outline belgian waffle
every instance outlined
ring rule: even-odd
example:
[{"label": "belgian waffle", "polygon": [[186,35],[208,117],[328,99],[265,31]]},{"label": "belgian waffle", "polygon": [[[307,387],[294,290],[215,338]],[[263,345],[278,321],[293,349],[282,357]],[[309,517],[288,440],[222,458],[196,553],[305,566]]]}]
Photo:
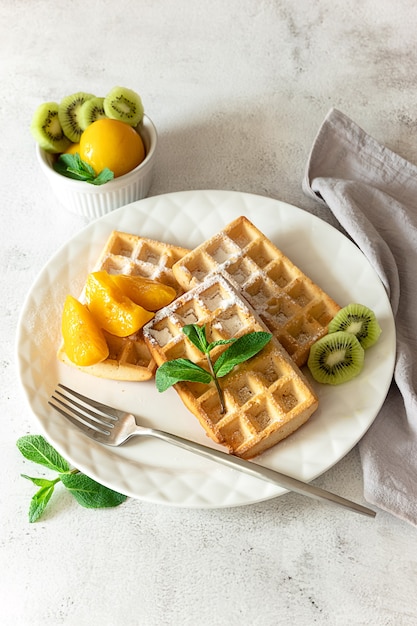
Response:
[{"label": "belgian waffle", "polygon": [[341,307],[286,257],[272,242],[245,217],[241,216],[225,227],[218,233],[181,258],[173,267],[174,276],[185,291],[201,283],[208,275],[221,272],[257,312],[270,331],[287,351],[298,366],[304,365],[307,361],[311,345],[327,333],[328,324]]},{"label": "belgian waffle", "polygon": [[[152,279],[174,288],[178,294],[183,293],[173,274],[172,266],[189,250],[146,238],[113,230],[92,271],[104,270],[111,274],[137,275]],[[78,368],[95,376],[117,380],[141,381],[150,379],[157,368],[144,340],[141,330],[129,337],[121,338],[104,332],[109,348],[109,357],[101,363]],[[62,344],[58,351],[58,358],[69,365],[75,366],[67,357]],[[81,293],[79,298],[82,302],[85,296]]]},{"label": "belgian waffle", "polygon": [[[226,446],[230,452],[244,458],[251,458],[263,452],[289,435],[305,423],[318,406],[317,398],[304,376],[277,340],[273,337],[262,351],[244,363],[237,366],[219,381],[224,392],[226,411],[222,414],[218,394],[213,382],[208,385],[189,382],[179,382],[174,387],[185,405],[199,420],[208,435],[215,441]],[[206,331],[209,341],[236,338],[253,331],[268,331],[263,322],[223,276],[214,274],[202,283],[185,293],[159,312],[143,329],[144,338],[158,366],[167,361],[178,358],[187,358],[207,369],[206,357],[187,339],[181,329],[188,324],[206,325]],[[212,354],[214,361],[227,346],[222,345],[214,349]]]}]

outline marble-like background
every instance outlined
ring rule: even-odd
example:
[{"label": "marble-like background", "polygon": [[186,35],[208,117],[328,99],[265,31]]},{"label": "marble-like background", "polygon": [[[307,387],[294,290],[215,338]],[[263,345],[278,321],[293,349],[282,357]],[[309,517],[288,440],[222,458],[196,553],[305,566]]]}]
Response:
[{"label": "marble-like background", "polygon": [[[158,127],[160,143],[151,195],[181,190],[214,188],[253,192],[298,205],[331,222],[331,215],[303,195],[301,183],[310,148],[323,118],[331,107],[339,108],[382,143],[417,164],[417,5],[411,0],[211,0],[123,0],[57,1],[1,0],[0,5],[0,111],[1,133],[0,168],[1,191],[0,264],[1,315],[0,332],[0,444],[2,468],[0,474],[0,622],[6,626],[124,626],[328,625],[412,626],[417,623],[417,529],[381,511],[373,521],[290,494],[274,500],[236,509],[201,511],[164,507],[131,500],[117,509],[95,511],[79,508],[67,494],[59,490],[48,512],[33,526],[27,522],[27,511],[34,487],[19,475],[31,469],[14,446],[18,437],[38,430],[20,392],[15,365],[15,329],[23,300],[38,272],[59,246],[86,224],[83,219],[63,211],[38,170],[29,124],[37,104],[80,90],[103,93],[119,83],[141,92],[148,113]],[[362,502],[362,473],[356,448],[315,483]]]}]

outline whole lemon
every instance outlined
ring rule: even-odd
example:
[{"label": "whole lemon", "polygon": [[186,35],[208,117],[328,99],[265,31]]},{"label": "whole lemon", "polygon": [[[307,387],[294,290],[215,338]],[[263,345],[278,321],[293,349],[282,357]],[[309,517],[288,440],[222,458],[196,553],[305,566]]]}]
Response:
[{"label": "whole lemon", "polygon": [[81,158],[92,166],[97,175],[105,168],[111,169],[115,177],[122,176],[137,167],[145,158],[145,149],[142,139],[134,128],[123,122],[108,118],[104,118],[96,121],[88,126],[81,136],[79,153]]}]

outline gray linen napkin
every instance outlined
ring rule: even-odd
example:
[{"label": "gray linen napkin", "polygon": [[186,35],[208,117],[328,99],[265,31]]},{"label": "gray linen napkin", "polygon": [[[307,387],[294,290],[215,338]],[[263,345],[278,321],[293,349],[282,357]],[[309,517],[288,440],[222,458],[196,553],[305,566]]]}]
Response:
[{"label": "gray linen napkin", "polygon": [[332,108],[326,117],[315,139],[308,161],[303,187],[305,193],[328,207],[345,230],[366,256],[378,274],[388,294],[395,318],[397,337],[397,351],[394,378],[387,399],[374,422],[359,444],[364,480],[364,495],[367,501],[417,526],[417,167],[379,143],[338,110]]}]

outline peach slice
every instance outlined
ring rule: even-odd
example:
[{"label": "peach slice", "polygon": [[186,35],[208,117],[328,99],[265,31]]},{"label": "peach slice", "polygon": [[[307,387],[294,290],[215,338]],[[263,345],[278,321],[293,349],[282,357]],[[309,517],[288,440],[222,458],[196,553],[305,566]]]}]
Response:
[{"label": "peach slice", "polygon": [[154,313],[147,310],[134,302],[128,297],[123,292],[108,273],[104,271],[98,271],[89,274],[86,282],[85,293],[88,308],[99,326],[101,328],[113,335],[120,337],[125,337],[135,333],[146,323],[154,317]]},{"label": "peach slice", "polygon": [[86,306],[81,303],[71,295],[68,295],[65,300],[62,317],[62,332],[64,343],[64,349],[69,359],[79,366],[87,366],[95,364],[106,359],[109,353],[109,349],[102,331],[98,326],[94,318]]},{"label": "peach slice", "polygon": [[174,288],[151,279],[140,276],[118,274],[111,275],[113,280],[123,293],[134,302],[149,311],[156,311],[171,303],[176,296],[176,292]]}]

